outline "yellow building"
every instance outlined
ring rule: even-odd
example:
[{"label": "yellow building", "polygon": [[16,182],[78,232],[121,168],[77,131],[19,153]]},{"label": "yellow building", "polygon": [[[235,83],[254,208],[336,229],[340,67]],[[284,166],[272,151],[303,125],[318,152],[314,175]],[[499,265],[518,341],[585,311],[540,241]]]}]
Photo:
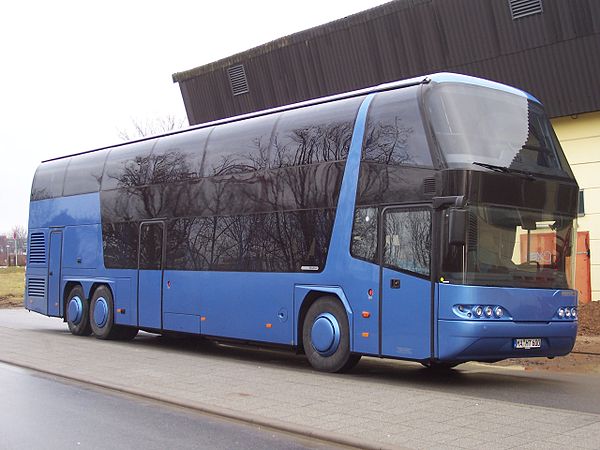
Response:
[{"label": "yellow building", "polygon": [[[580,187],[580,215],[578,221],[578,246],[577,271],[579,277],[585,277],[587,269],[589,274],[591,287],[591,300],[600,301],[600,112],[589,113],[557,118],[552,120],[553,125]],[[585,255],[589,250],[589,270],[586,266]],[[587,234],[588,242],[583,239]],[[579,301],[586,301],[584,297]]]}]

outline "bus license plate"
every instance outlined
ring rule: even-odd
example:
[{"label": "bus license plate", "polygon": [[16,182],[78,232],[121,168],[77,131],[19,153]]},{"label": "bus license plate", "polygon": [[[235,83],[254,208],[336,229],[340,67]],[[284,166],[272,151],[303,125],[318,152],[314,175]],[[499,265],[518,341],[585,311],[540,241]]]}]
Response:
[{"label": "bus license plate", "polygon": [[519,338],[514,340],[514,347],[517,349],[523,349],[540,348],[541,346],[541,338]]}]

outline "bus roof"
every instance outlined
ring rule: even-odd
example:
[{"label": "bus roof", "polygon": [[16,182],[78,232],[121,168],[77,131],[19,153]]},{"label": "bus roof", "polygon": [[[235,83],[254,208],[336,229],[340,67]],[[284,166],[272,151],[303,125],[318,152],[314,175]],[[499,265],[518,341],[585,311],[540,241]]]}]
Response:
[{"label": "bus roof", "polygon": [[437,73],[404,80],[386,83],[345,93],[337,94],[287,105],[217,120],[163,133],[85,151],[43,160],[42,163],[59,160],[103,150],[121,147],[133,143],[142,142],[168,136],[184,133],[188,131],[200,129],[222,124],[240,121],[246,119],[300,108],[373,93],[433,82],[440,83],[465,83],[500,90],[517,95],[526,97],[531,100],[540,103],[535,97],[519,89],[499,83],[475,77],[452,73]]}]

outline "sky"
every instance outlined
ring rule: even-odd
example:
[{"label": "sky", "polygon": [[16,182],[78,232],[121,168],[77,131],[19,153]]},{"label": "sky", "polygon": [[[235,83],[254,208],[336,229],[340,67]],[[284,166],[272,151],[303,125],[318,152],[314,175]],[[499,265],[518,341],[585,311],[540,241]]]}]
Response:
[{"label": "sky", "polygon": [[141,123],[171,116],[187,120],[178,85],[172,82],[172,74],[200,66],[296,32],[340,18],[387,2],[375,0],[234,1],[130,0],[96,2],[52,0],[3,2],[0,12],[0,234],[8,233],[15,225],[27,226],[29,193],[35,169],[42,160],[122,142],[119,132],[131,131],[133,121]]}]

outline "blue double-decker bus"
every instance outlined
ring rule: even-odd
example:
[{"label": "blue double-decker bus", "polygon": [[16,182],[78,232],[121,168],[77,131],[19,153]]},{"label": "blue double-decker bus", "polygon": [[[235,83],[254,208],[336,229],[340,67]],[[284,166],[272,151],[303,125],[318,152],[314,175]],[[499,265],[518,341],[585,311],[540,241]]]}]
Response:
[{"label": "blue double-decker bus", "polygon": [[[184,130],[42,162],[35,174],[31,194],[25,308],[64,319],[73,335],[94,335],[101,339],[133,339],[140,329],[154,333],[185,333],[213,339],[275,344],[303,351],[314,369],[335,372],[351,369],[363,355],[410,360],[432,367],[448,367],[467,361],[494,361],[516,357],[554,357],[571,352],[577,332],[577,294],[570,286],[573,275],[573,239],[579,189],[540,102],[523,91],[497,83],[461,75],[442,73],[204,124]],[[541,259],[538,243],[553,249]]]}]

